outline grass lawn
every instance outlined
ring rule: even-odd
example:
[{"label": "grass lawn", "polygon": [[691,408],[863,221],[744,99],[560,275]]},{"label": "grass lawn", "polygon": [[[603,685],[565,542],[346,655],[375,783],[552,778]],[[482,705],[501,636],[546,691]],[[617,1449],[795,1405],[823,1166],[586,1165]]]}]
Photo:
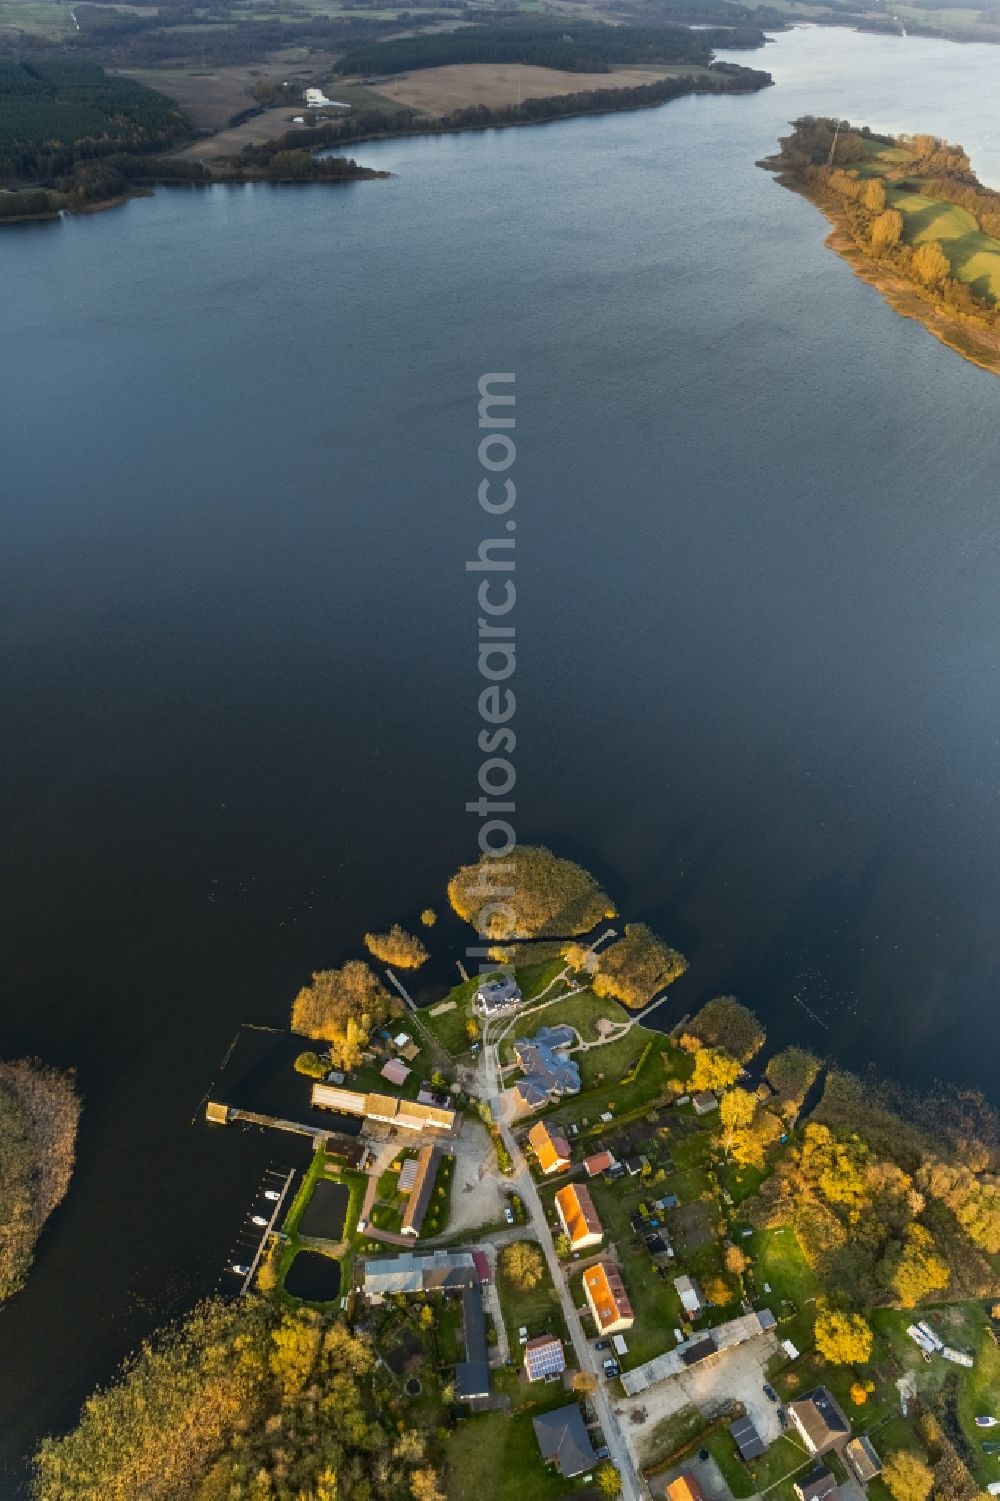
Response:
[{"label": "grass lawn", "polygon": [[422,1009],[420,1013],[421,1020],[448,1054],[455,1058],[468,1051],[470,1041],[466,1029],[466,1022],[472,1014],[472,999],[480,982],[480,977],[474,976],[456,987],[436,1005],[454,1004],[452,1008],[438,1015],[430,1015],[436,1007]]},{"label": "grass lawn", "polygon": [[547,1264],[543,1264],[543,1278],[535,1288],[522,1289],[504,1274],[502,1262],[498,1260],[497,1287],[511,1351],[511,1357],[516,1366],[521,1360],[517,1329],[526,1326],[530,1337],[546,1333],[552,1333],[566,1340],[568,1336],[558,1297],[550,1276]]},{"label": "grass lawn", "polygon": [[1000,242],[982,232],[971,214],[958,205],[943,202],[915,193],[904,192],[887,186],[887,205],[901,212],[904,221],[903,238],[906,243],[916,245],[932,240],[939,241],[950,263],[953,277],[969,284],[979,295],[1000,299]]},{"label": "grass lawn", "polygon": [[[595,1041],[600,1036],[597,1024],[601,1018],[620,1024],[628,1019],[625,1010],[615,1000],[598,998],[589,989],[562,1000],[543,1000],[538,1011],[529,1011],[525,1017],[528,1031],[534,1031],[540,1026],[568,1025],[575,1028],[584,1042]],[[583,1053],[575,1056],[582,1065],[591,1054]],[[540,966],[544,969],[550,969],[554,966]]]},{"label": "grass lawn", "polygon": [[[599,1120],[602,1114],[610,1111],[616,1118],[633,1117],[664,1098],[667,1078],[678,1075],[681,1065],[680,1060],[688,1060],[666,1035],[649,1030],[638,1025],[621,1041],[579,1055],[583,1088],[580,1094],[561,1102],[553,1108],[556,1119],[563,1125],[577,1124],[581,1130],[594,1134],[609,1128]],[[649,1042],[653,1044],[635,1078],[626,1083],[622,1077],[641,1055]],[[592,1083],[597,1072],[604,1073],[612,1082]]]},{"label": "grass lawn", "polygon": [[[778,1333],[781,1339],[790,1339],[801,1351],[811,1345],[815,1318],[815,1300],[822,1290],[819,1279],[804,1257],[794,1232],[788,1228],[756,1232],[753,1237],[737,1242],[753,1259],[748,1275],[754,1288],[756,1300],[770,1307],[778,1321]],[[772,1290],[770,1294],[764,1292],[764,1283],[770,1284]]]},{"label": "grass lawn", "polygon": [[[945,1398],[946,1389],[954,1391],[958,1419],[973,1459],[973,1471],[982,1485],[1000,1480],[1000,1458],[982,1454],[981,1441],[995,1435],[975,1428],[974,1419],[977,1414],[1000,1416],[1000,1352],[992,1341],[985,1312],[974,1301],[919,1309],[917,1313],[880,1310],[873,1315],[872,1322],[877,1332],[887,1342],[896,1363],[915,1374],[920,1395],[932,1407]],[[973,1351],[975,1363],[971,1370],[936,1357],[929,1363],[923,1360],[918,1348],[905,1334],[906,1326],[916,1318],[924,1318],[953,1347]]]},{"label": "grass lawn", "polygon": [[462,1422],[446,1441],[446,1492],[449,1501],[546,1501],[569,1494],[577,1496],[588,1494],[578,1478],[568,1481],[542,1463],[531,1419],[532,1414],[565,1404],[569,1398],[561,1390],[557,1395],[532,1407],[511,1413],[495,1412],[472,1416]]},{"label": "grass lawn", "polygon": [[[394,1085],[381,1075],[381,1062],[369,1065],[365,1064],[351,1070],[346,1074],[344,1087],[361,1092],[396,1095],[409,1100],[415,1100],[420,1090],[423,1080],[429,1078],[435,1067],[433,1060],[429,1058],[427,1052],[422,1052],[409,1066],[410,1072],[402,1087]],[[415,1040],[420,1041],[419,1032]]]}]

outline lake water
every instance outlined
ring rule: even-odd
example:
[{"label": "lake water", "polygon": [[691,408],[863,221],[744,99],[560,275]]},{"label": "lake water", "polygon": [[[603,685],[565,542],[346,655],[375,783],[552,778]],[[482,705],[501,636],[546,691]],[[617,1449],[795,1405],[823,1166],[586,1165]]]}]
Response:
[{"label": "lake water", "polygon": [[735,990],[764,1016],[775,1045],[792,1039],[919,1084],[943,1075],[996,1092],[1000,659],[999,385],[893,312],[824,247],[825,220],[754,165],[799,112],[836,112],[879,127],[940,131],[964,142],[983,178],[1000,185],[1000,49],[802,29],[741,60],[771,68],[778,86],[750,98],[692,98],[647,112],[523,129],[369,145],[357,154],[395,177],[338,188],[171,191],[102,215],[6,233],[0,241],[5,543],[0,562],[5,761],[0,1052],[77,1065],[86,1104],[78,1173],[24,1294],[0,1311],[0,1496],[19,1495],[25,1454],[43,1432],[70,1424],[83,1396],[146,1331],[215,1284],[264,1168],[291,1158],[283,1140],[190,1127],[237,1024],[280,1021],[309,971],[358,951],[361,931],[414,916],[474,848],[478,724],[474,585],[462,566],[479,544],[476,381],[484,370],[518,373],[518,828],[594,868],[631,917],[649,921],[693,961],[663,1020]]}]

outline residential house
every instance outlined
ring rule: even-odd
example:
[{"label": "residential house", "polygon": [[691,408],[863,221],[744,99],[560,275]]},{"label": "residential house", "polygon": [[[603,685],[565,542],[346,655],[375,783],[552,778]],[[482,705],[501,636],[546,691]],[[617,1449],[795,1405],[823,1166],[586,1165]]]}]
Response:
[{"label": "residential house", "polygon": [[707,1501],[705,1494],[696,1477],[688,1471],[679,1476],[667,1486],[665,1494],[668,1501]]},{"label": "residential house", "polygon": [[844,1458],[860,1482],[865,1486],[882,1472],[882,1462],[868,1436],[861,1435],[850,1440],[843,1449]]},{"label": "residential house", "polygon": [[674,1279],[674,1286],[680,1299],[685,1312],[690,1316],[694,1316],[701,1312],[704,1305],[701,1292],[695,1280],[686,1275],[681,1275]]},{"label": "residential house", "polygon": [[532,1418],[533,1427],[543,1460],[553,1465],[564,1478],[571,1478],[588,1470],[595,1464],[596,1456],[578,1403],[572,1403],[564,1407]]},{"label": "residential house", "polygon": [[819,1454],[850,1437],[850,1424],[832,1396],[825,1387],[818,1387],[789,1404],[787,1410],[794,1426],[810,1454]]},{"label": "residential house", "polygon": [[403,1087],[412,1070],[400,1058],[391,1058],[383,1065],[380,1071],[381,1077],[397,1087]]},{"label": "residential house", "polygon": [[594,1177],[609,1172],[616,1164],[616,1160],[611,1152],[606,1149],[585,1158],[583,1164],[588,1177]]},{"label": "residential house", "polygon": [[521,990],[511,977],[493,977],[480,983],[476,991],[475,1006],[483,1017],[488,1018],[504,1014],[516,1009],[522,1004],[523,998]]},{"label": "residential house", "polygon": [[401,1223],[401,1233],[415,1237],[419,1235],[430,1202],[437,1170],[437,1147],[433,1144],[428,1144],[422,1148],[417,1158],[417,1169]]},{"label": "residential house", "polygon": [[566,1138],[543,1122],[537,1122],[528,1133],[528,1139],[541,1169],[546,1174],[568,1170],[571,1159],[571,1149]]},{"label": "residential house", "polygon": [[719,1108],[719,1102],[717,1097],[712,1091],[702,1091],[693,1095],[691,1101],[693,1108],[698,1115],[705,1115]]},{"label": "residential house", "polygon": [[585,1294],[600,1335],[606,1335],[630,1328],[634,1322],[634,1314],[618,1268],[614,1263],[600,1261],[585,1270],[583,1280]]},{"label": "residential house", "polygon": [[825,1466],[817,1465],[805,1475],[800,1477],[793,1482],[793,1489],[799,1501],[838,1501],[840,1492],[836,1478]]},{"label": "residential house", "polygon": [[[542,1027],[532,1037],[516,1039],[513,1044],[515,1056],[524,1076],[515,1088],[523,1101],[554,1101],[580,1091],[580,1076],[578,1064],[568,1057],[565,1050],[577,1042],[576,1033],[567,1025],[552,1027]],[[539,1108],[538,1103],[531,1103],[528,1108]]]},{"label": "residential house", "polygon": [[529,1382],[559,1375],[565,1370],[566,1364],[563,1343],[558,1337],[546,1334],[528,1340],[524,1348],[524,1366],[526,1378]]},{"label": "residential house", "polygon": [[582,1184],[569,1184],[557,1191],[554,1197],[557,1215],[574,1251],[600,1243],[605,1233],[588,1189]]}]

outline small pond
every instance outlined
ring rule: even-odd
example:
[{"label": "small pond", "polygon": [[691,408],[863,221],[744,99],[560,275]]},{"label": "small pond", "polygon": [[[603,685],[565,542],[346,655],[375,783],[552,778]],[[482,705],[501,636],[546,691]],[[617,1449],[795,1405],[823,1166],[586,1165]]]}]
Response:
[{"label": "small pond", "polygon": [[298,1226],[298,1233],[304,1237],[337,1241],[342,1238],[349,1200],[349,1187],[342,1182],[321,1179],[317,1182],[304,1211]]},{"label": "small pond", "polygon": [[339,1262],[316,1251],[301,1250],[296,1255],[285,1278],[284,1289],[290,1296],[310,1302],[327,1302],[335,1300],[339,1296],[341,1281],[341,1267]]}]

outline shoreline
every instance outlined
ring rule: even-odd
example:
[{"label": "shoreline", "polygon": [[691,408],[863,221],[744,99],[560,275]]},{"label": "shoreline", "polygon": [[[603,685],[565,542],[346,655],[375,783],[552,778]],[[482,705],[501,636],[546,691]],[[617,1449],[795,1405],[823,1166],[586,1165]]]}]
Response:
[{"label": "shoreline", "polygon": [[[769,74],[763,74],[766,81],[753,88],[711,84],[691,76],[690,87],[677,90],[662,98],[641,98],[617,107],[605,100],[590,108],[561,111],[535,118],[501,119],[486,121],[456,121],[444,116],[437,120],[415,121],[400,130],[373,130],[339,141],[317,144],[310,152],[316,162],[370,142],[545,125],[574,120],[635,112],[659,107],[692,95],[750,95],[774,84]],[[207,154],[196,158],[212,175],[206,180],[138,180],[124,194],[74,207],[63,205],[39,214],[0,218],[0,229],[5,224],[59,222],[64,216],[98,212],[122,206],[138,197],[152,197],[159,188],[205,188],[263,183],[275,186],[306,186],[320,184],[340,184],[366,180],[389,179],[391,172],[359,166],[357,172],[341,177],[328,176],[273,178],[237,166],[238,158],[213,158]],[[230,170],[216,173],[211,166],[212,160],[229,165]],[[533,102],[540,104],[572,96],[553,95]]]},{"label": "shoreline", "polygon": [[860,245],[852,232],[849,220],[834,197],[803,181],[787,167],[781,154],[758,161],[757,165],[772,173],[779,185],[802,196],[818,208],[832,227],[824,240],[826,246],[845,261],[855,276],[873,286],[895,312],[920,324],[934,337],[968,362],[1000,377],[1000,335],[966,321],[960,313],[943,305],[940,300],[903,276],[893,267],[877,260]]}]

